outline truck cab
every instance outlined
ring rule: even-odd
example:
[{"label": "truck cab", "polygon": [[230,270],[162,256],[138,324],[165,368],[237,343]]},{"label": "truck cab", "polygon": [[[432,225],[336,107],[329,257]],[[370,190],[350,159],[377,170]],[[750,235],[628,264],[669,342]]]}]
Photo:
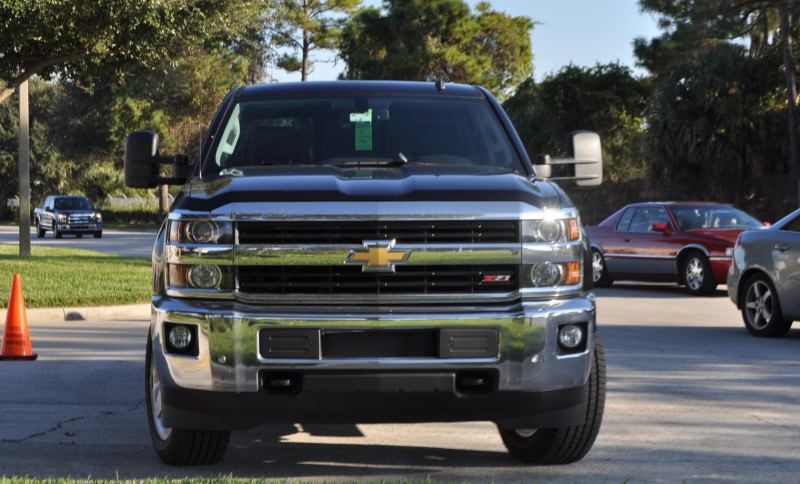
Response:
[{"label": "truck cab", "polygon": [[510,453],[527,463],[548,464],[577,462],[590,450],[601,424],[605,394],[605,362],[596,324],[590,248],[578,212],[554,179],[589,187],[602,180],[601,142],[594,132],[573,133],[569,158],[538,155],[535,167],[501,106],[487,90],[474,86],[442,83],[341,81],[247,86],[230,91],[213,120],[198,159],[160,154],[157,132],[132,132],[126,144],[125,173],[128,186],[147,189],[163,183],[183,185],[155,242],[151,328],[147,342],[146,387],[150,432],[157,455],[170,464],[210,464],[222,458],[231,432],[266,423],[338,422],[343,423],[489,420],[495,422]]}]

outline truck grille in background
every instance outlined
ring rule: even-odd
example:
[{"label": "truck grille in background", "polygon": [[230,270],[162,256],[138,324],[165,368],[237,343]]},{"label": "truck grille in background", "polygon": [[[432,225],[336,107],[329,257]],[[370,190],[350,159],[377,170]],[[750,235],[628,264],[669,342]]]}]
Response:
[{"label": "truck grille in background", "polygon": [[89,224],[89,223],[94,221],[92,216],[91,220],[89,215],[70,215],[68,218],[68,223],[71,224]]},{"label": "truck grille in background", "polygon": [[[516,291],[518,286],[518,265],[469,265],[453,266],[433,265],[397,266],[395,273],[363,272],[360,266],[238,266],[239,290],[244,293],[263,294],[344,294],[377,295],[388,294],[499,293]],[[508,281],[484,283],[485,275],[509,275]]]},{"label": "truck grille in background", "polygon": [[495,220],[493,221],[383,221],[367,222],[357,221],[327,222],[323,221],[301,222],[242,222],[238,224],[239,244],[361,244],[368,240],[388,240],[395,239],[398,244],[454,243],[465,244],[488,243],[515,243],[519,241],[518,221]]}]

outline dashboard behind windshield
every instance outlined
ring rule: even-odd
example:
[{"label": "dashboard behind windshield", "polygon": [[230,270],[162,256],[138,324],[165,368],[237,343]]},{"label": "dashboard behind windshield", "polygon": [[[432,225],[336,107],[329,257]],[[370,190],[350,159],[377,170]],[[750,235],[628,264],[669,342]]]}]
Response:
[{"label": "dashboard behind windshield", "polygon": [[522,174],[526,171],[506,132],[491,107],[484,99],[440,98],[429,96],[367,97],[344,97],[242,101],[233,106],[211,151],[212,169],[223,176],[247,167],[304,165],[356,166],[375,165],[382,166],[411,164],[479,167],[502,169]]}]

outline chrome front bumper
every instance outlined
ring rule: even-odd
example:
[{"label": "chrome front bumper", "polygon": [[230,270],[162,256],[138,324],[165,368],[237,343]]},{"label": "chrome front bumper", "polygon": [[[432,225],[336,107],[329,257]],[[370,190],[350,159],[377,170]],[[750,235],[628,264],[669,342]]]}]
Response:
[{"label": "chrome front bumper", "polygon": [[[575,298],[525,303],[498,309],[451,307],[395,307],[376,312],[373,308],[269,308],[228,301],[183,300],[167,297],[153,298],[151,332],[155,358],[163,372],[162,379],[184,389],[220,392],[252,393],[260,390],[259,373],[265,370],[313,372],[371,371],[392,372],[458,371],[464,369],[497,370],[499,392],[541,392],[572,388],[585,385],[588,379],[595,334],[595,302],[593,293]],[[496,328],[499,333],[499,353],[496,357],[460,359],[422,358],[371,358],[294,360],[264,360],[258,353],[258,331],[264,328],[365,329],[449,328]],[[163,329],[164,322],[198,325],[199,353],[197,357],[165,354]],[[586,351],[564,355],[557,343],[558,327],[569,323],[586,323],[589,329]]]}]

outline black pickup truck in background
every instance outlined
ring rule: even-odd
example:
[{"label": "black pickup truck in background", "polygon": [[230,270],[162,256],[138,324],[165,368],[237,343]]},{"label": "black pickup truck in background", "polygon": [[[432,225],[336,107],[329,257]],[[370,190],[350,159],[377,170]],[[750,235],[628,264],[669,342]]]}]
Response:
[{"label": "black pickup truck in background", "polygon": [[41,208],[36,208],[34,212],[34,218],[37,231],[37,237],[43,238],[48,230],[52,231],[55,238],[60,238],[65,234],[75,234],[79,239],[84,234],[91,234],[96,238],[102,238],[102,217],[100,212],[95,209],[87,198],[80,196],[47,196]]}]

